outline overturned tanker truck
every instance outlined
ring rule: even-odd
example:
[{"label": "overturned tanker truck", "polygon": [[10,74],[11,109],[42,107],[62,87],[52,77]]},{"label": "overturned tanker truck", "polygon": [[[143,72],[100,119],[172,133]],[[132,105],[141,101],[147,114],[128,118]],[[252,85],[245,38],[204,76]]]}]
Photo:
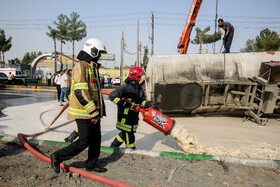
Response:
[{"label": "overturned tanker truck", "polygon": [[271,114],[275,112],[279,112],[280,102],[280,96],[279,92],[280,82],[280,52],[260,52],[256,53],[238,53],[216,54],[169,55],[155,55],[151,57],[146,70],[146,88],[147,98],[158,102],[163,113],[170,114],[188,114],[245,110],[245,114],[250,118],[254,120],[260,125],[266,125],[268,118],[263,118],[263,114]]}]

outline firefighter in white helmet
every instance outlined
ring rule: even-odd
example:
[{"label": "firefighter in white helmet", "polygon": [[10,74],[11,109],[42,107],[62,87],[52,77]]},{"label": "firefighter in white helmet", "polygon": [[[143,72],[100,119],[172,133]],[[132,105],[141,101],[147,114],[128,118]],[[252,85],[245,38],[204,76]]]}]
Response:
[{"label": "firefighter in white helmet", "polygon": [[136,110],[131,109],[132,104],[140,104],[144,108],[151,107],[158,108],[156,102],[150,101],[146,101],[145,93],[141,85],[142,85],[145,79],[145,73],[143,69],[139,67],[132,67],[129,72],[129,74],[124,84],[117,88],[109,95],[109,99],[113,102],[118,105],[118,114],[116,126],[121,132],[117,135],[111,144],[110,147],[116,148],[120,146],[124,141],[126,148],[134,149],[136,148],[135,143],[135,133],[137,129],[138,125],[139,117],[138,119],[139,112],[135,111]]},{"label": "firefighter in white helmet", "polygon": [[105,108],[101,93],[99,71],[100,65],[98,62],[102,53],[106,53],[105,45],[100,40],[93,38],[86,40],[83,48],[79,53],[77,57],[80,61],[73,69],[71,84],[70,100],[69,103],[68,119],[76,121],[79,134],[79,138],[68,146],[57,151],[51,154],[51,166],[58,174],[60,170],[60,163],[64,161],[72,158],[88,147],[88,158],[86,162],[86,170],[90,171],[103,172],[107,171],[107,169],[100,166],[98,160],[100,154],[101,138],[100,120],[105,114]]}]

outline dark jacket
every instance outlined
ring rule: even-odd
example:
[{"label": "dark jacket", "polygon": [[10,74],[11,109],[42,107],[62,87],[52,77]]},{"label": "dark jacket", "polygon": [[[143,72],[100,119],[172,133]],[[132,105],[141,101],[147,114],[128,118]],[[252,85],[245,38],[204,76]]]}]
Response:
[{"label": "dark jacket", "polygon": [[138,104],[144,107],[146,103],[146,100],[143,88],[138,84],[137,83],[133,83],[131,79],[127,77],[124,84],[117,88],[109,95],[109,99],[113,102],[118,105],[118,113],[117,128],[121,130],[123,130],[127,132],[136,132],[136,131],[138,124],[139,116],[138,118],[139,112],[132,110],[128,107],[126,108],[123,106],[124,102],[121,98],[125,98],[129,100],[134,104]]}]

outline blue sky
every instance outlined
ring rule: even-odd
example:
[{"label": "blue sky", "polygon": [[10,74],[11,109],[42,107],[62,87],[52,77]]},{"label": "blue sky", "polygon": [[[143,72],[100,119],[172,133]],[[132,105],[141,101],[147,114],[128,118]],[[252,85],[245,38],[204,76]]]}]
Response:
[{"label": "blue sky", "polygon": [[[103,41],[105,44],[109,53],[113,53],[117,56],[115,62],[105,62],[109,67],[114,65],[118,66],[120,64],[121,40],[122,30],[124,34],[128,52],[136,53],[137,18],[139,20],[140,44],[148,46],[151,50],[151,42],[149,38],[151,35],[151,12],[155,17],[155,54],[166,55],[173,55],[177,54],[177,45],[182,33],[192,0],[143,0],[139,1],[127,0],[109,0],[105,1],[87,0],[50,0],[46,1],[40,0],[0,0],[0,28],[5,30],[6,36],[12,36],[12,47],[10,51],[5,54],[6,60],[17,58],[22,59],[25,53],[34,51],[49,52],[53,52],[53,41],[45,34],[48,32],[47,25],[53,26],[53,22],[59,14],[65,14],[70,17],[71,12],[76,12],[80,15],[80,19],[86,23],[87,27],[87,37],[76,44],[75,53],[78,53],[87,38],[95,37]],[[230,22],[235,28],[235,33],[231,50],[233,52],[239,52],[240,48],[244,47],[247,40],[255,38],[262,29],[269,28],[280,34],[280,0],[218,0],[218,17]],[[199,11],[195,26],[191,35],[192,40],[195,35],[195,27],[203,28],[210,26],[209,34],[214,33],[215,27],[216,0],[204,0]],[[134,64],[137,55],[130,55],[125,53],[124,60],[124,65],[129,65]],[[198,45],[190,44],[188,50],[188,54],[193,54],[198,53]],[[69,42],[62,47],[65,54],[72,54],[72,46]],[[213,53],[213,45],[205,45],[202,47],[208,49],[208,53]],[[218,41],[215,46],[216,53],[219,52],[222,42]],[[56,48],[60,48],[59,44]]]}]

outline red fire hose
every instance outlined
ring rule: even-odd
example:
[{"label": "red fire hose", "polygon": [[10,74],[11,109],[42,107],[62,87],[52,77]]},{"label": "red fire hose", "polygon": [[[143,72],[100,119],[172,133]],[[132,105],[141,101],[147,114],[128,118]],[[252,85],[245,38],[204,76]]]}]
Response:
[{"label": "red fire hose", "polygon": [[[78,169],[74,167],[71,167],[68,165],[61,163],[60,166],[60,168],[65,169],[63,170],[69,171],[73,173],[77,173],[83,176],[93,180],[113,186],[120,187],[131,187],[131,185],[130,185],[113,180],[108,178],[102,177],[86,171]],[[40,153],[34,149],[27,143],[25,138],[30,137],[30,135],[27,135],[19,133],[17,135],[20,141],[24,146],[27,150],[28,150],[34,155],[46,162],[50,164],[51,164],[51,162],[50,158]]]},{"label": "red fire hose", "polygon": [[[166,135],[168,135],[172,130],[175,124],[175,120],[173,120],[162,113],[160,111],[156,110],[152,107],[146,109],[142,109],[139,105],[134,105],[132,109],[141,112],[143,116],[143,120],[152,126],[156,128],[162,132]],[[51,164],[51,159],[46,156],[38,152],[34,149],[27,143],[25,138],[38,136],[44,133],[57,128],[65,125],[72,122],[73,121],[69,121],[53,128],[49,128],[58,118],[68,106],[68,102],[62,109],[60,112],[54,119],[50,125],[48,125],[47,130],[37,133],[31,135],[27,135],[19,133],[18,132],[18,137],[21,142],[24,146],[27,149],[33,154],[39,158]],[[108,178],[107,178],[92,174],[92,173],[88,172],[72,167],[69,166],[65,164],[61,163],[59,168],[61,168],[74,173],[78,173],[82,176],[113,186],[127,187],[132,185],[130,185],[113,180]],[[110,92],[106,91],[102,91],[102,95],[103,94],[109,95]]]},{"label": "red fire hose", "polygon": [[[68,102],[62,109],[60,112],[48,126],[46,127],[43,125],[47,130],[33,134],[29,135],[18,133],[18,137],[23,146],[34,155],[41,159],[42,160],[50,164],[51,164],[51,162],[50,158],[40,153],[34,149],[27,143],[26,138],[30,137],[33,138],[40,135],[45,133],[49,131],[63,126],[72,122],[74,121],[69,121],[55,127],[51,128],[49,128],[58,118],[64,111],[68,106],[69,104]],[[131,187],[131,185],[130,185],[113,180],[108,178],[102,177],[86,171],[78,169],[74,167],[71,167],[68,165],[61,163],[60,166],[63,169],[67,171],[69,171],[73,173],[77,173],[80,174],[80,175],[99,182],[113,186],[120,187]],[[103,94],[109,95],[110,92],[106,91],[102,91]]]},{"label": "red fire hose", "polygon": [[50,127],[59,117],[69,105],[69,102],[67,102],[63,107],[61,110],[49,125],[45,127],[46,129]]},{"label": "red fire hose", "polygon": [[[42,124],[46,130],[47,129],[52,125],[53,125],[53,124],[65,110],[69,105],[69,102],[67,102],[61,110],[53,120],[48,126],[46,126]],[[101,91],[102,94],[109,95],[111,92],[110,91],[102,90]]]}]

